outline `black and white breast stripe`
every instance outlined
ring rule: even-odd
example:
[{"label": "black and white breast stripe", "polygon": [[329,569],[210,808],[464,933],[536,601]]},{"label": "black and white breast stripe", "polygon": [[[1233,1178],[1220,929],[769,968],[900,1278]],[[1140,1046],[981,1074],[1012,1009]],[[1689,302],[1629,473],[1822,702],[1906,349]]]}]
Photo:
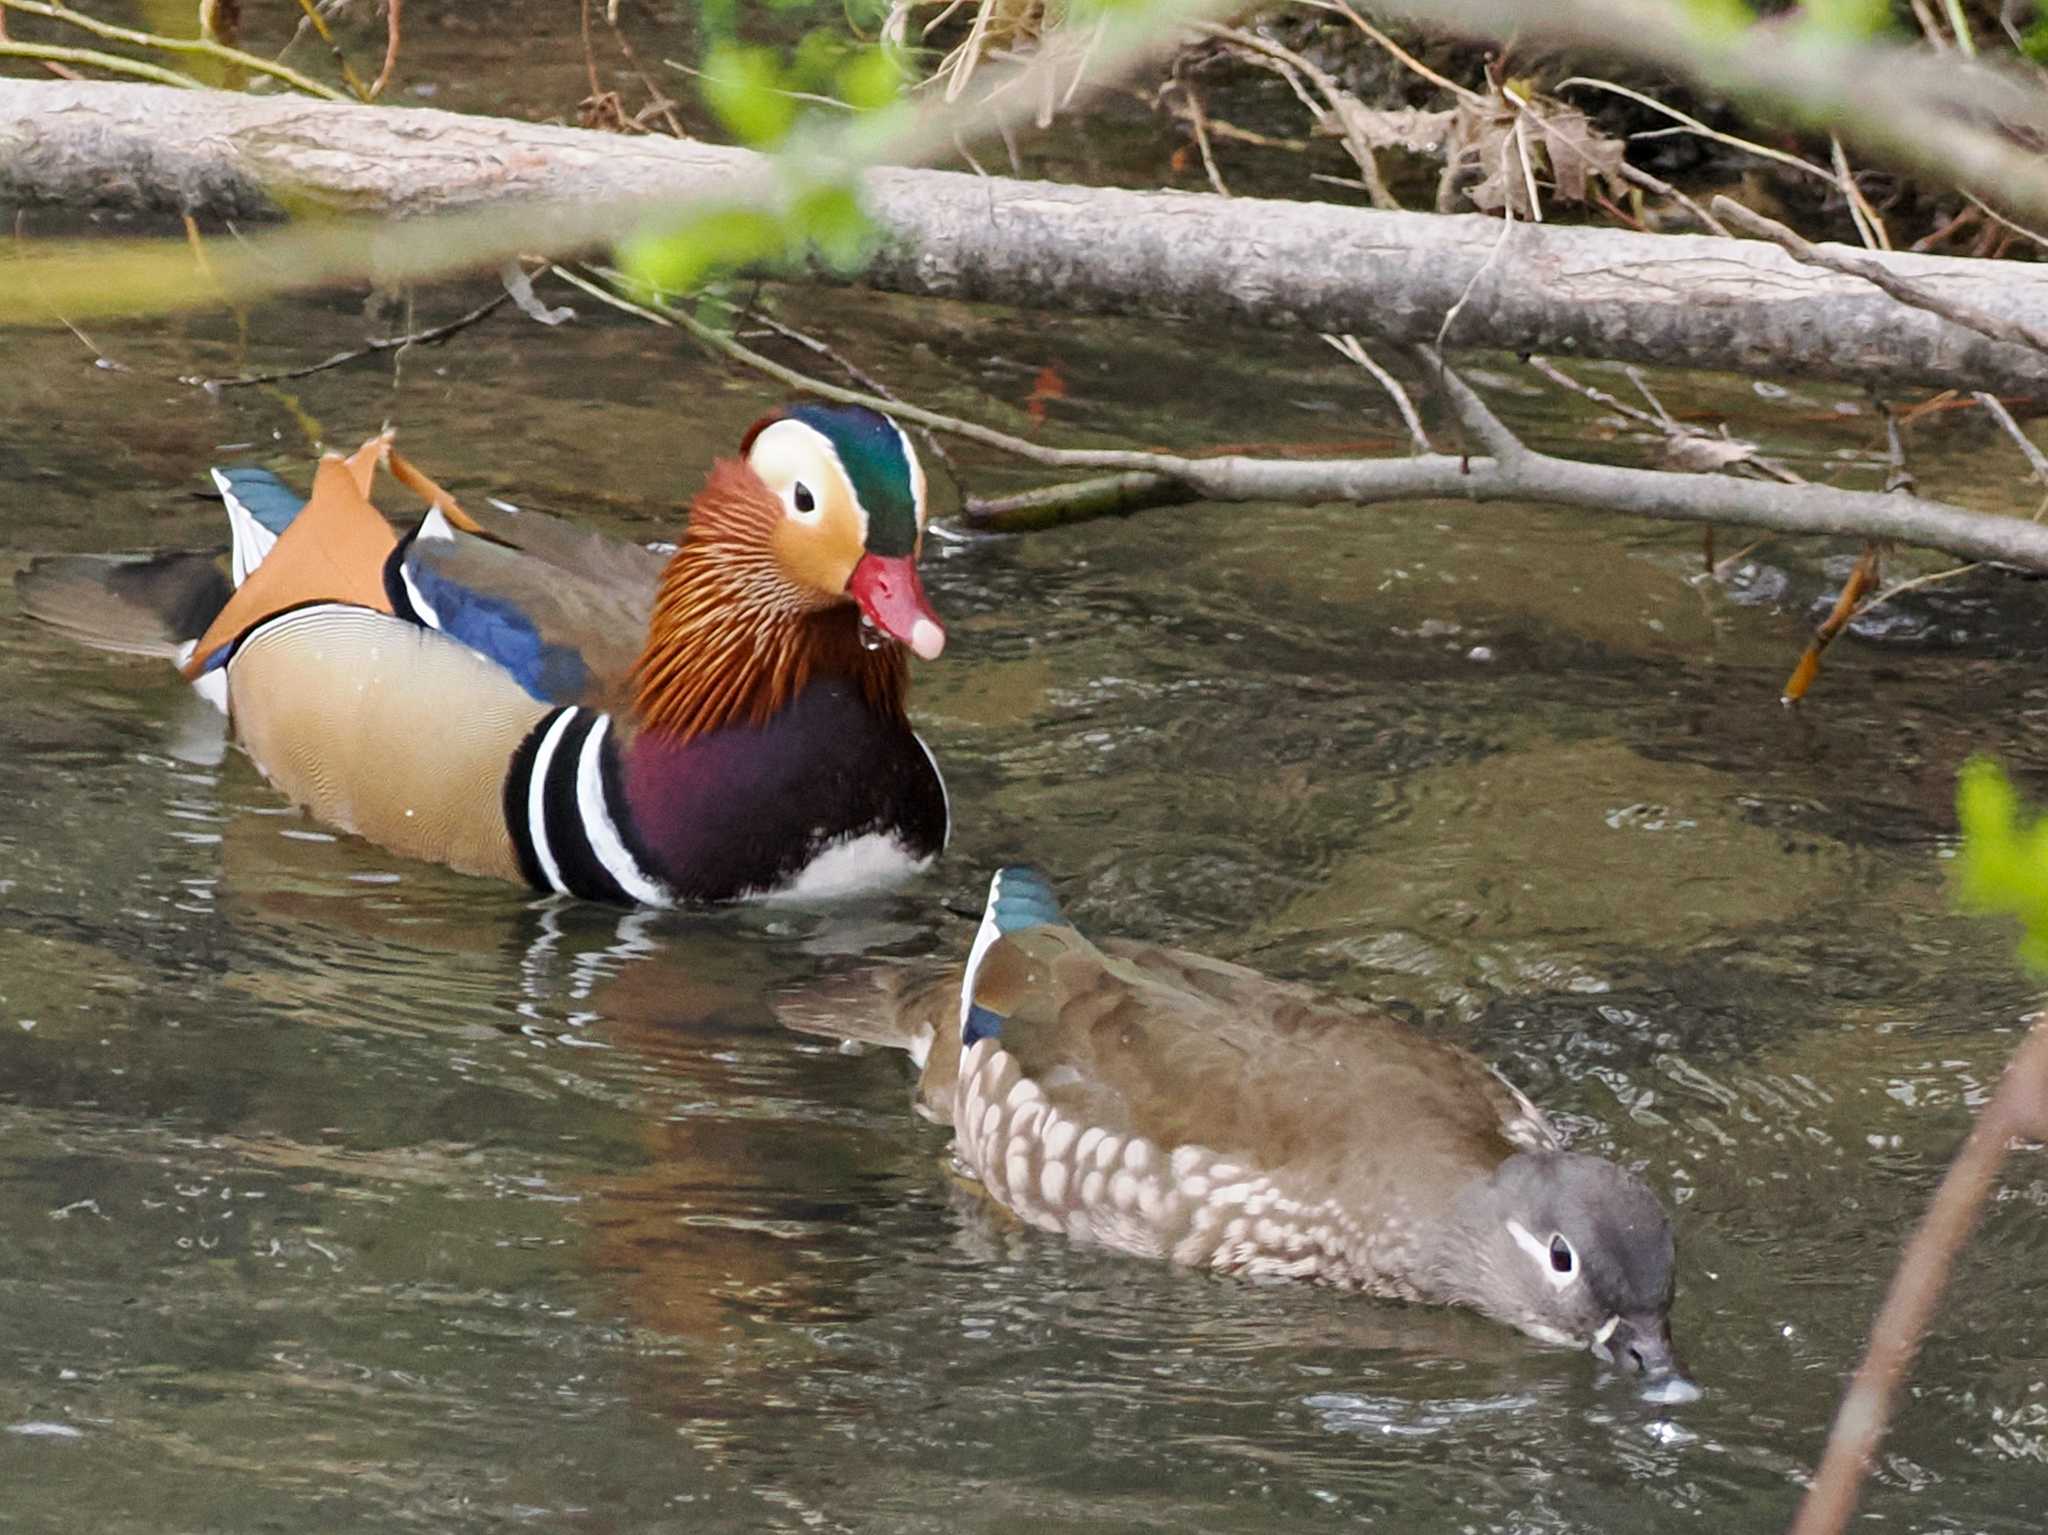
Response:
[{"label": "black and white breast stripe", "polygon": [[623,804],[618,751],[612,736],[610,715],[568,705],[542,716],[514,755],[504,789],[503,812],[524,878],[536,888],[619,904],[671,905],[675,894],[649,867],[648,858],[626,819],[614,810]]}]

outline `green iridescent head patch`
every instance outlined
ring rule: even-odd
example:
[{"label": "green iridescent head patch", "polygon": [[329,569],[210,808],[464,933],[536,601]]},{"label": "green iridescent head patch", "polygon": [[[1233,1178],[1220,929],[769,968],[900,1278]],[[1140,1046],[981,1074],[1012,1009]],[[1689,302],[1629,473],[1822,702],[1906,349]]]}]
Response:
[{"label": "green iridescent head patch", "polygon": [[804,403],[791,405],[781,414],[808,425],[825,436],[835,449],[867,517],[866,550],[879,556],[905,556],[914,553],[920,531],[915,487],[919,476],[905,436],[889,417],[861,405]]}]

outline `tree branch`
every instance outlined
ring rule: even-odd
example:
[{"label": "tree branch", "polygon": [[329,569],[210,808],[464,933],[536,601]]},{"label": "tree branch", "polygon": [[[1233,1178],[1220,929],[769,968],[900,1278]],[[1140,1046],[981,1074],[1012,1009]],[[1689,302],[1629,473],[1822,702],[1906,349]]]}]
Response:
[{"label": "tree branch", "polygon": [[[590,296],[661,325],[686,331],[707,347],[790,387],[842,402],[860,403],[1046,467],[1111,472],[1120,478],[1088,487],[1088,495],[1117,512],[1189,501],[1374,504],[1427,498],[1535,501],[1683,522],[1743,524],[1788,533],[1889,539],[1980,559],[2048,570],[2048,526],[1969,510],[1903,493],[1860,492],[1813,484],[1787,485],[1708,474],[1677,473],[1582,462],[1529,450],[1432,348],[1416,347],[1415,356],[1443,388],[1461,423],[1493,456],[1462,457],[1431,453],[1391,459],[1277,459],[1232,455],[1193,457],[1134,450],[1058,449],[920,407],[828,384],[767,358],[678,309],[660,310],[626,300],[589,279],[558,267],[555,273]],[[1018,527],[1078,519],[1060,509],[1057,491],[1045,491],[968,519],[986,527],[1009,515]]]},{"label": "tree branch", "polygon": [[1907,1244],[1882,1307],[1872,1327],[1867,1353],[1843,1397],[1820,1465],[1788,1535],[1839,1535],[1853,1512],[1863,1478],[1886,1429],[1896,1394],[1913,1362],[1961,1247],[1968,1239],[2009,1143],[2014,1137],[2037,1137],[2048,1131],[2048,1024],[2036,1024],[2019,1048],[1993,1096],[1952,1163],[1922,1221]]}]

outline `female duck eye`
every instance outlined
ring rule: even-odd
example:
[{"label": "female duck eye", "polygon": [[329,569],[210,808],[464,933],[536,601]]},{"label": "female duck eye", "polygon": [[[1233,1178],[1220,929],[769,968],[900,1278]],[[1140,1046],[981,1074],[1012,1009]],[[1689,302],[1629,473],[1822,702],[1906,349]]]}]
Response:
[{"label": "female duck eye", "polygon": [[793,503],[798,513],[807,514],[815,510],[816,504],[812,492],[803,482],[796,482],[793,492]]},{"label": "female duck eye", "polygon": [[1576,1262],[1575,1253],[1570,1243],[1560,1234],[1554,1234],[1551,1240],[1549,1251],[1550,1263],[1554,1272],[1560,1275],[1567,1275],[1573,1272]]}]

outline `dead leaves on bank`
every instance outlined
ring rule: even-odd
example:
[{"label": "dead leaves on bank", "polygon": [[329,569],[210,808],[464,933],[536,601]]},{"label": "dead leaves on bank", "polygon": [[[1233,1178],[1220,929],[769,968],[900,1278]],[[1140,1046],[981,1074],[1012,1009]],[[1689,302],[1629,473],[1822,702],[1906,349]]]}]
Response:
[{"label": "dead leaves on bank", "polygon": [[1438,110],[1370,108],[1346,91],[1335,92],[1332,116],[1319,125],[1319,131],[1340,136],[1371,179],[1378,167],[1365,167],[1362,158],[1384,150],[1399,150],[1441,161],[1436,209],[1453,212],[1461,198],[1479,211],[1540,222],[1545,200],[1579,206],[1625,194],[1624,141],[1599,131],[1581,110],[1537,92],[1528,80],[1489,81],[1485,92],[1463,91],[1452,108]]}]

